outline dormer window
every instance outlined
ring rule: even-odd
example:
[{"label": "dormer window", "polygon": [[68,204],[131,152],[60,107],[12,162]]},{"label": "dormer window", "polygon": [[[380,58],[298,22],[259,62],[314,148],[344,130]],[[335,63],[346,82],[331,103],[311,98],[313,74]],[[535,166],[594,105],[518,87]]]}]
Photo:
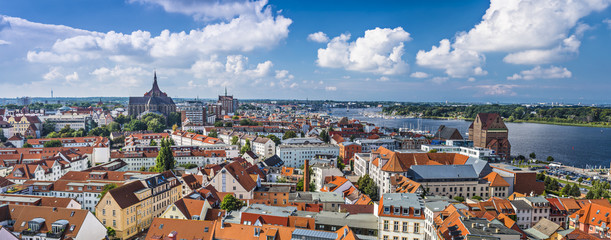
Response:
[{"label": "dormer window", "polygon": [[384,213],[389,214],[390,212],[390,207],[384,207]]},{"label": "dormer window", "polygon": [[409,215],[409,209],[408,208],[404,208],[403,211],[403,215]]},{"label": "dormer window", "polygon": [[400,209],[398,208],[394,208],[394,213],[395,215],[399,215],[400,213]]},{"label": "dormer window", "polygon": [[420,210],[419,209],[415,209],[414,211],[414,215],[419,216],[420,214]]}]

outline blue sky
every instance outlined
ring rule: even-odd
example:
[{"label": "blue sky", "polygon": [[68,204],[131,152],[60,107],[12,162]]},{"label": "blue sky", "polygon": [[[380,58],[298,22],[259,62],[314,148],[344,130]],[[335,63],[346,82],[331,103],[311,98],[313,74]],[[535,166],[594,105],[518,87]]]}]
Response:
[{"label": "blue sky", "polygon": [[56,96],[138,96],[150,89],[153,69],[157,70],[161,88],[172,96],[213,98],[226,88],[238,98],[428,101],[489,102],[557,102],[610,103],[611,48],[607,47],[611,39],[611,0],[529,0],[455,1],[215,1],[180,0],[35,1],[0,1],[0,86],[2,97],[49,96],[52,88]]}]

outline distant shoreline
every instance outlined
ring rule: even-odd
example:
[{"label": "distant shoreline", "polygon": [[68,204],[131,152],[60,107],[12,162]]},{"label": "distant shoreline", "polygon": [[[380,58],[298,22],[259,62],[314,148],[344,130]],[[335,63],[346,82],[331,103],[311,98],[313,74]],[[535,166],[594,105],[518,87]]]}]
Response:
[{"label": "distant shoreline", "polygon": [[[578,123],[573,123],[553,122],[549,121],[527,120],[519,120],[507,121],[507,119],[502,119],[506,122],[515,123],[531,123],[542,124],[553,125],[568,126],[583,127],[604,128],[611,128],[611,125],[596,124]],[[444,120],[457,120],[468,121],[472,121],[475,119],[467,118],[458,118],[438,117],[414,117],[417,118],[425,119]],[[391,116],[395,116],[393,115],[388,115]]]}]

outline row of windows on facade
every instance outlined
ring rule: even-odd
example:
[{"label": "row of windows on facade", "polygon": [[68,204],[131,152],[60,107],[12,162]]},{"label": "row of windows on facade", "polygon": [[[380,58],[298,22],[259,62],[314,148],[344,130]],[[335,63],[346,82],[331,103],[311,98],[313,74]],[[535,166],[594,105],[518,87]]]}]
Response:
[{"label": "row of windows on facade", "polygon": [[[393,223],[393,231],[396,232],[400,232],[407,233],[409,232],[408,229],[409,222],[405,222],[395,221]],[[420,233],[420,224],[418,223],[414,223],[412,233]],[[384,220],[383,225],[383,230],[386,231],[390,231],[389,226],[389,220]],[[402,226],[402,228],[399,227]]]}]

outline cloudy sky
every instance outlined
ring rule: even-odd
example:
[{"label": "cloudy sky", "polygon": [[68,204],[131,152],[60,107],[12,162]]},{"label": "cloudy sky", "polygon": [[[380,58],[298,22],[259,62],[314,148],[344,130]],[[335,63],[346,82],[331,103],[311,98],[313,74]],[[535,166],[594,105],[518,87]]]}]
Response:
[{"label": "cloudy sky", "polygon": [[230,93],[240,98],[430,101],[491,102],[558,102],[611,103],[611,0],[505,0],[479,1],[349,1],[133,0],[82,1],[78,0],[0,1],[0,97],[49,96],[52,88],[56,96],[138,96],[149,90],[156,69],[161,88],[171,96],[213,98],[227,87]]}]

